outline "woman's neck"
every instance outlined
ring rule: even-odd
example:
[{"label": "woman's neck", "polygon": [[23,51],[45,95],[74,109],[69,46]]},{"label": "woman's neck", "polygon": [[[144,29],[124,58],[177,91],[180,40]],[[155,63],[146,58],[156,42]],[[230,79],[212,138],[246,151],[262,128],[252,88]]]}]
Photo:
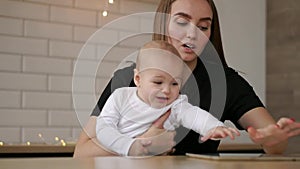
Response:
[{"label": "woman's neck", "polygon": [[192,72],[196,67],[197,63],[197,58],[191,61],[185,62]]}]

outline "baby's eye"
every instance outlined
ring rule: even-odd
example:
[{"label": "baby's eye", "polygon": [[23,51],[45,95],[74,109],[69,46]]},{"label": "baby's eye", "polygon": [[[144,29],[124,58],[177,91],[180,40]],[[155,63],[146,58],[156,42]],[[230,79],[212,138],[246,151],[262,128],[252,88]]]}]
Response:
[{"label": "baby's eye", "polygon": [[173,86],[177,86],[180,85],[176,82],[172,83]]},{"label": "baby's eye", "polygon": [[162,84],[162,82],[160,81],[153,81],[154,84]]}]

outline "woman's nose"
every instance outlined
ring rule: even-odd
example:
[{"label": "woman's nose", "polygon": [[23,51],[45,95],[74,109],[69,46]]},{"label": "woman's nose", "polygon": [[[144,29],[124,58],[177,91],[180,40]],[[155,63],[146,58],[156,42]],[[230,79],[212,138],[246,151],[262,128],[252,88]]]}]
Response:
[{"label": "woman's nose", "polygon": [[197,27],[192,23],[190,23],[189,28],[188,26],[187,33],[186,34],[188,39],[195,40],[196,40],[197,34]]}]

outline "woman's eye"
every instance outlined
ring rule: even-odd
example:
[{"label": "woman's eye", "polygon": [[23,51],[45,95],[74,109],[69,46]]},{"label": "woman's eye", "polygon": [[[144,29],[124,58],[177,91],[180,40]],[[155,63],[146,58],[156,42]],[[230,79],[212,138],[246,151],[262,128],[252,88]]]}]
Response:
[{"label": "woman's eye", "polygon": [[186,19],[180,18],[176,20],[176,23],[181,26],[184,26],[188,24],[188,21]]},{"label": "woman's eye", "polygon": [[207,31],[208,29],[208,27],[200,26],[197,27],[202,31]]},{"label": "woman's eye", "polygon": [[178,25],[183,26],[187,25],[187,23],[185,22],[177,22]]}]

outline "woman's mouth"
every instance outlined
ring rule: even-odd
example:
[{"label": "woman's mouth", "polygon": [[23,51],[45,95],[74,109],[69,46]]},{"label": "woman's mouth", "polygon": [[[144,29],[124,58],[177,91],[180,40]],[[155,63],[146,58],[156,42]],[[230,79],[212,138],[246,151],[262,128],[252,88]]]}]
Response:
[{"label": "woman's mouth", "polygon": [[183,47],[188,48],[193,50],[194,48],[195,50],[195,45],[189,43],[185,43],[184,45],[183,43]]},{"label": "woman's mouth", "polygon": [[182,45],[184,49],[184,52],[189,53],[194,53],[194,51],[196,47],[196,46],[190,43],[186,43]]}]

